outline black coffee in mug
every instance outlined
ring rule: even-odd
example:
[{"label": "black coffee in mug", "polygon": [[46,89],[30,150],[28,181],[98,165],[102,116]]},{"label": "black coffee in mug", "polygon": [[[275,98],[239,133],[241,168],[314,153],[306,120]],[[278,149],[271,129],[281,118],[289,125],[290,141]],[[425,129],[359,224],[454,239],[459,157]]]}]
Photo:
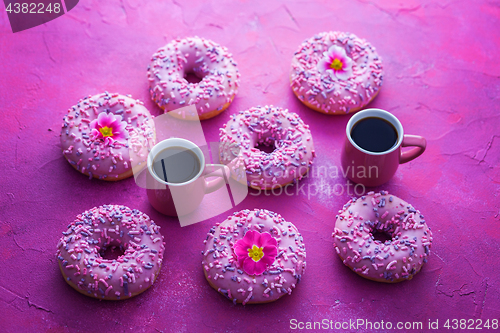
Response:
[{"label": "black coffee in mug", "polygon": [[384,119],[376,117],[367,117],[360,120],[354,124],[351,130],[351,138],[361,148],[371,152],[384,152],[394,147],[398,140],[398,134],[396,129],[391,123]]},{"label": "black coffee in mug", "polygon": [[153,170],[159,178],[169,183],[184,183],[194,178],[201,170],[201,164],[197,155],[191,150],[184,147],[174,146],[173,147],[169,147],[162,150],[155,156],[153,163]]}]

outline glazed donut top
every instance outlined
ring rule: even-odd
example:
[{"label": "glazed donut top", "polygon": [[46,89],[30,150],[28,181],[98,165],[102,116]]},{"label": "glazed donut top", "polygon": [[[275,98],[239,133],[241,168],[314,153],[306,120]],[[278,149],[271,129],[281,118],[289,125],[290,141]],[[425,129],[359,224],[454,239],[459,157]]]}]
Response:
[{"label": "glazed donut top", "polygon": [[[382,84],[382,62],[375,49],[370,43],[350,33],[334,31],[336,32],[323,32],[303,42],[295,53],[292,60],[291,79],[291,86],[304,100],[309,101],[315,100],[325,112],[334,112],[339,109],[347,113],[352,108],[366,105],[378,91]],[[329,61],[337,56],[345,61],[337,67],[335,63]]]},{"label": "glazed donut top", "polygon": [[[77,216],[75,221],[69,224],[67,230],[57,244],[57,257],[67,277],[67,282],[95,297],[110,299],[124,299],[132,296],[147,288],[153,283],[162,263],[164,250],[163,236],[159,232],[160,228],[145,214],[137,210],[118,205],[105,205],[100,207],[96,207]],[[103,259],[99,253],[104,249],[115,245],[125,253],[115,260]]]},{"label": "glazed donut top", "polygon": [[[205,249],[202,253],[203,257],[202,263],[208,280],[212,286],[235,303],[240,302],[244,304],[251,303],[259,303],[273,301],[285,294],[291,294],[304,273],[306,264],[306,254],[302,236],[293,224],[285,221],[280,214],[261,209],[238,211],[221,223],[211,229],[205,241]],[[263,256],[270,255],[269,263],[261,274],[255,274],[260,272],[259,267],[250,267],[252,275],[247,272],[248,268],[240,256],[239,241],[248,238],[247,232],[256,232],[255,236],[274,238],[273,242],[268,239],[261,240],[270,247],[264,250]],[[253,248],[252,244],[245,243],[249,250]],[[243,248],[243,253],[250,252]]]},{"label": "glazed donut top", "polygon": [[[220,129],[221,162],[227,164],[238,156],[243,157],[248,179],[261,178],[261,182],[252,185],[263,189],[268,187],[266,185],[286,184],[301,178],[312,164],[315,153],[311,131],[298,115],[279,107],[266,106],[262,107],[253,107],[248,110],[233,114],[231,120]],[[256,148],[260,144],[276,147],[272,153],[267,153]]]},{"label": "glazed donut top", "polygon": [[[150,83],[150,92],[153,99],[158,105],[166,111],[174,110],[192,104],[196,104],[199,115],[218,109],[222,110],[223,105],[231,102],[238,89],[240,76],[236,63],[226,48],[212,41],[198,37],[190,37],[185,39],[176,39],[158,50],[153,54],[148,71],[148,79]],[[202,80],[196,84],[190,83],[184,78],[185,74],[191,71]]]},{"label": "glazed donut top", "polygon": [[146,160],[150,148],[154,145],[155,137],[153,118],[141,101],[132,99],[130,95],[126,96],[106,92],[99,95],[84,97],[75,106],[71,107],[63,118],[61,137],[61,144],[64,155],[75,168],[83,173],[88,174],[90,178],[109,179],[118,178],[120,174],[128,173],[132,175],[131,169],[132,165],[131,159],[136,158],[135,162],[139,165]]},{"label": "glazed donut top", "polygon": [[[335,230],[333,234],[336,251],[343,260],[346,265],[351,267],[359,274],[374,280],[394,282],[406,279],[411,279],[427,261],[432,241],[432,233],[420,212],[406,202],[384,191],[379,193],[370,192],[360,198],[350,200],[337,215]],[[381,241],[374,238],[374,233],[381,233],[387,235],[389,239],[385,241]]]}]

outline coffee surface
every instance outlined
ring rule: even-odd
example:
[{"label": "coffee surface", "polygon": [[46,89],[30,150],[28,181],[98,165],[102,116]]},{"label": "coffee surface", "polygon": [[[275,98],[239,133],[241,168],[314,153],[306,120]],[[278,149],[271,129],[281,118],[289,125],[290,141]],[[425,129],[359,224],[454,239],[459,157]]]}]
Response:
[{"label": "coffee surface", "polygon": [[154,171],[159,178],[169,183],[184,183],[194,178],[199,172],[201,168],[201,164],[197,155],[192,151],[183,147],[168,147],[159,152],[155,157],[153,164]]},{"label": "coffee surface", "polygon": [[358,146],[370,152],[383,152],[392,148],[398,142],[398,134],[394,126],[389,122],[381,118],[375,117],[368,117],[363,119],[362,119],[355,123],[351,130],[351,137]]}]

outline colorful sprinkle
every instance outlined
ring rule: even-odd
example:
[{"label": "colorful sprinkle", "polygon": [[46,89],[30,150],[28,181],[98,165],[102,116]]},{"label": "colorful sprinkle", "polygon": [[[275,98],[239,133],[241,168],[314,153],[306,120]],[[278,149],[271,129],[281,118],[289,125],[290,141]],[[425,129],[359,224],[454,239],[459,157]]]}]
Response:
[{"label": "colorful sprinkle", "polygon": [[[141,102],[130,97],[117,94],[106,93],[85,97],[72,107],[63,118],[63,128],[60,137],[64,157],[79,171],[89,177],[89,179],[96,178],[109,181],[115,181],[132,175],[129,166],[134,158],[138,164],[145,162],[149,150],[155,145],[155,138],[153,118]],[[119,164],[118,161],[125,161]]]},{"label": "colorful sprinkle", "polygon": [[[220,144],[220,161],[229,166],[234,172],[238,172],[238,168],[242,162],[245,168],[247,182],[250,187],[261,189],[275,189],[301,179],[306,174],[313,163],[314,155],[314,146],[312,136],[309,128],[298,115],[282,108],[269,106],[251,108],[233,115],[232,119],[219,130]],[[257,146],[267,146],[274,150],[270,153],[258,149]]]},{"label": "colorful sprinkle", "polygon": [[292,62],[292,67],[290,76],[291,88],[300,101],[312,109],[328,114],[344,114],[357,111],[367,105],[377,94],[382,84],[383,77],[382,62],[375,49],[370,43],[350,33],[334,31],[336,32],[323,32],[303,42],[295,53]]},{"label": "colorful sprinkle", "polygon": [[[79,291],[86,291],[89,296],[108,299],[125,299],[140,293],[149,287],[158,273],[163,261],[164,242],[155,242],[154,239],[164,239],[159,232],[160,228],[145,214],[127,207],[118,205],[103,205],[84,212],[76,217],[75,221],[68,225],[67,230],[59,241],[56,256],[62,267],[63,277],[76,270],[75,276],[84,276],[76,283],[67,279],[68,284]],[[115,259],[106,259],[101,256],[107,249],[123,253]],[[129,240],[128,233],[136,233],[135,242]],[[123,295],[119,292],[110,292],[114,290],[123,290]],[[127,234],[123,234],[123,230],[127,230]]]},{"label": "colorful sprinkle", "polygon": [[[358,199],[354,198],[347,203],[337,216],[333,235],[335,250],[342,260],[344,264],[350,267],[357,273],[364,277],[381,282],[397,282],[411,279],[420,270],[430,254],[430,247],[432,240],[432,234],[419,211],[395,196],[390,196],[385,190],[378,193],[370,192]],[[385,239],[379,239],[379,235],[385,235]]]},{"label": "colorful sprinkle", "polygon": [[[305,271],[306,265],[306,254],[302,236],[293,224],[285,221],[279,214],[262,209],[256,209],[252,211],[246,210],[235,213],[218,225],[210,230],[203,253],[202,265],[208,281],[217,290],[235,303],[257,303],[273,301],[286,294],[290,294],[300,280]],[[245,267],[245,260],[239,260],[247,258],[250,254],[249,261],[260,260],[267,255],[272,255],[262,273],[257,275],[249,275],[241,269]],[[295,238],[285,237],[280,239],[279,235],[285,231],[290,231],[296,234]],[[253,245],[264,248],[262,255],[254,253]],[[261,232],[252,230],[255,225],[264,225]],[[271,254],[270,244],[280,250]],[[203,255],[209,250],[214,250],[212,254],[208,256]],[[291,255],[293,260],[286,259]],[[278,229],[278,234],[272,230]],[[222,234],[225,238],[220,237]]]},{"label": "colorful sprinkle", "polygon": [[[226,48],[212,41],[198,37],[190,37],[188,38],[174,40],[154,53],[151,59],[151,63],[148,69],[148,79],[150,83],[150,93],[152,100],[156,102],[158,106],[167,112],[178,109],[183,106],[190,105],[195,105],[200,119],[207,119],[216,115],[229,106],[237,93],[240,75],[236,63]],[[185,78],[186,73],[192,73],[202,80],[198,83],[189,83]],[[181,117],[189,119],[192,115],[183,113]]]}]

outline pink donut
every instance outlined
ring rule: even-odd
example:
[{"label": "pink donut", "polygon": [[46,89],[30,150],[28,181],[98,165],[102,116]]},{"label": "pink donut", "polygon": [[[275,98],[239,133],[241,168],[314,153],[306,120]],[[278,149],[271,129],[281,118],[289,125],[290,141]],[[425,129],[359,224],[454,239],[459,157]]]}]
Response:
[{"label": "pink donut", "polygon": [[[399,198],[391,195],[384,191],[378,193],[370,192],[358,199],[354,198],[347,203],[339,213],[336,218],[335,230],[333,234],[335,250],[345,265],[349,267],[360,276],[375,281],[393,283],[412,279],[414,275],[418,273],[428,258],[432,241],[432,232],[426,223],[422,214],[412,206]],[[382,241],[373,235],[388,239]]]},{"label": "pink donut", "polygon": [[279,214],[263,209],[237,211],[221,223],[213,227],[209,232],[205,241],[205,249],[202,253],[203,257],[202,264],[206,279],[212,287],[235,303],[247,304],[272,302],[286,294],[290,295],[292,291],[300,281],[306,267],[306,254],[302,236],[293,224],[284,220]]},{"label": "pink donut", "polygon": [[[159,231],[160,227],[156,225],[147,215],[137,210],[118,205],[103,205],[84,212],[77,216],[76,220],[68,225],[68,229],[58,243],[56,256],[63,276],[67,283],[76,290],[85,295],[101,299],[114,300],[123,300],[137,295],[149,288],[154,282],[160,270],[163,259],[164,247],[163,237]],[[112,251],[116,248],[122,251],[123,255],[114,260],[105,259],[100,255],[110,246]]]},{"label": "pink donut", "polygon": [[[311,132],[298,115],[282,108],[270,106],[253,107],[248,110],[233,114],[231,120],[220,129],[220,158],[222,163],[229,164],[238,158],[242,159],[245,166],[248,186],[258,189],[273,189],[301,179],[313,163],[313,158],[316,156]],[[257,149],[259,145],[274,147],[274,152],[269,153]]]},{"label": "pink donut", "polygon": [[[198,37],[191,37],[184,39],[176,39],[160,49],[152,56],[151,63],[148,69],[148,78],[150,85],[150,93],[153,100],[161,108],[167,112],[189,105],[195,105],[200,120],[212,118],[226,109],[231,103],[238,90],[240,76],[236,63],[227,49],[212,41]],[[191,72],[202,79],[198,84],[190,83],[185,79],[186,74]],[[189,120],[193,115],[183,113],[178,116]]]},{"label": "pink donut", "polygon": [[295,53],[292,62],[290,76],[291,88],[300,101],[313,110],[327,114],[343,114],[356,112],[368,104],[378,93],[382,84],[382,62],[374,47],[365,40],[357,37],[353,34],[334,31],[336,32],[323,32],[303,42]]},{"label": "pink donut", "polygon": [[155,141],[154,125],[153,118],[141,101],[132,99],[130,95],[126,96],[106,92],[99,95],[84,97],[75,106],[71,107],[63,118],[62,130],[60,138],[63,155],[75,169],[88,176],[104,180],[115,181],[132,176],[132,159],[139,166],[145,163],[148,154]]}]

